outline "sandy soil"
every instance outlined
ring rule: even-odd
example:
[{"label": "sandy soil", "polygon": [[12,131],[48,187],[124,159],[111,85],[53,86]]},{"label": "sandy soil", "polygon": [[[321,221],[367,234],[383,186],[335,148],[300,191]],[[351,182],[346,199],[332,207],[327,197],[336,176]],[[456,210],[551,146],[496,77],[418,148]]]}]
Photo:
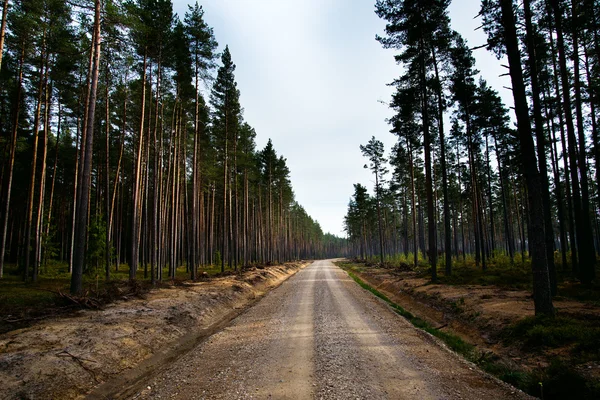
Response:
[{"label": "sandy soil", "polygon": [[277,286],[304,265],[287,264],[260,270],[256,269],[247,271],[241,276],[230,276],[182,286],[151,291],[144,298],[113,304],[100,311],[82,310],[72,317],[47,320],[28,328],[13,331],[0,335],[0,399],[62,399],[81,398],[95,386],[100,399],[120,386],[125,386],[142,376],[151,376],[151,372],[176,358],[190,349],[238,315],[270,289]]},{"label": "sandy soil", "polygon": [[128,393],[133,398],[155,399],[164,398],[191,399],[313,399],[527,399],[527,395],[485,374],[452,352],[430,335],[413,327],[410,323],[392,311],[386,304],[358,286],[347,274],[328,261],[319,261],[301,271],[233,321],[229,326],[181,357],[158,375],[140,384],[136,390]]}]

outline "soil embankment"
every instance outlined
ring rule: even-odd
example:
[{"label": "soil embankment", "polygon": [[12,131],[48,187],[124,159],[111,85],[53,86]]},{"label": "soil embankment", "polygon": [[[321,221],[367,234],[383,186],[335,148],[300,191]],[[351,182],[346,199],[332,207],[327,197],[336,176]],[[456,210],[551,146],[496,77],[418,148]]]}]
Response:
[{"label": "soil embankment", "polygon": [[600,366],[597,356],[597,345],[590,346],[589,342],[596,337],[595,321],[600,320],[600,307],[594,301],[580,301],[570,298],[557,296],[554,301],[558,316],[556,320],[534,320],[534,306],[531,291],[490,285],[464,284],[433,284],[424,274],[407,269],[383,268],[350,262],[338,263],[369,286],[409,313],[424,321],[435,330],[457,336],[465,342],[474,346],[474,353],[469,355],[481,367],[537,396],[541,396],[541,381],[544,385],[544,398],[560,398],[565,393],[581,393],[582,399],[596,392],[595,386],[600,380]]},{"label": "soil embankment", "polygon": [[243,274],[210,279],[203,282],[188,282],[183,285],[149,291],[141,298],[112,304],[101,310],[82,310],[69,317],[45,320],[33,326],[0,335],[0,398],[70,399],[83,397],[93,389],[100,398],[139,379],[150,376],[153,369],[170,362],[222,327],[271,289],[276,287],[307,264],[291,264],[246,270]]}]

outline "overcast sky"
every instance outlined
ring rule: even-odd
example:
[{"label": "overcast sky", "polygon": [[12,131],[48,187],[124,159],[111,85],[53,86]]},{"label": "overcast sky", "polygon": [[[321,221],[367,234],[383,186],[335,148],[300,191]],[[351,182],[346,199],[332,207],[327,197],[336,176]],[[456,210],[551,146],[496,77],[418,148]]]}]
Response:
[{"label": "overcast sky", "polygon": [[[325,232],[343,235],[343,220],[355,183],[361,183],[372,189],[373,177],[363,167],[365,161],[358,146],[367,142],[373,135],[384,142],[388,154],[395,140],[386,121],[392,114],[384,103],[390,100],[392,89],[385,85],[402,73],[393,58],[394,50],[383,50],[374,35],[383,33],[385,23],[374,14],[374,0],[202,0],[206,21],[213,29],[221,50],[228,44],[236,67],[236,75],[245,120],[257,130],[257,147],[262,149],[270,137],[278,153],[287,159],[296,198],[312,217],[318,220]],[[471,48],[485,43],[485,35],[482,30],[474,31],[481,23],[473,17],[478,14],[479,2],[472,0],[454,0],[449,10],[453,28],[466,37]],[[502,86],[511,86],[507,78],[498,79],[499,75],[505,72],[493,55],[482,49],[476,51],[477,66],[486,80],[512,105],[511,93]],[[174,10],[182,19],[191,0],[174,0]]]}]

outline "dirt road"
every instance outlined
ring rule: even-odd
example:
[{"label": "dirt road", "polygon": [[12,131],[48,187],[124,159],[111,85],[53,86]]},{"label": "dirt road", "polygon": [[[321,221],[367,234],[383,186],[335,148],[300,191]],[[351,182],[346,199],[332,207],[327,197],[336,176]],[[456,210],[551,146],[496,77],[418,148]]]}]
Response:
[{"label": "dirt road", "polygon": [[140,387],[136,398],[223,399],[271,398],[278,399],[521,399],[530,397],[489,377],[438,344],[431,336],[416,329],[408,322],[394,313],[388,306],[361,288],[344,272],[329,261],[318,261],[295,275],[228,326]]}]

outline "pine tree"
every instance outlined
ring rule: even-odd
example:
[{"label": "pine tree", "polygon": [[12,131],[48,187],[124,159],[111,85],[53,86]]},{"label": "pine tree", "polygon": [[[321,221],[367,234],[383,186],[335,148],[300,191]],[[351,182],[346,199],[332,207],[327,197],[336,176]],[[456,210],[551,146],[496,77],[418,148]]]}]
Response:
[{"label": "pine tree", "polygon": [[241,117],[241,109],[239,101],[239,92],[234,74],[235,69],[228,46],[226,46],[221,59],[222,65],[218,70],[216,79],[211,92],[211,104],[213,108],[211,134],[214,138],[214,143],[217,149],[217,160],[222,165],[222,179],[223,184],[222,191],[223,196],[222,201],[221,262],[221,270],[224,271],[226,262],[231,261],[229,255],[230,239],[228,209],[229,205],[228,198],[228,188],[230,176],[231,142],[238,134]]},{"label": "pine tree", "polygon": [[384,150],[383,143],[373,136],[366,145],[361,145],[360,149],[364,157],[367,157],[370,162],[370,164],[364,167],[370,169],[375,176],[375,187],[377,216],[379,236],[379,253],[382,267],[384,264],[384,246],[382,220],[381,208],[382,194],[382,189],[385,179],[385,175],[388,171],[384,164],[388,161],[384,157]]}]

